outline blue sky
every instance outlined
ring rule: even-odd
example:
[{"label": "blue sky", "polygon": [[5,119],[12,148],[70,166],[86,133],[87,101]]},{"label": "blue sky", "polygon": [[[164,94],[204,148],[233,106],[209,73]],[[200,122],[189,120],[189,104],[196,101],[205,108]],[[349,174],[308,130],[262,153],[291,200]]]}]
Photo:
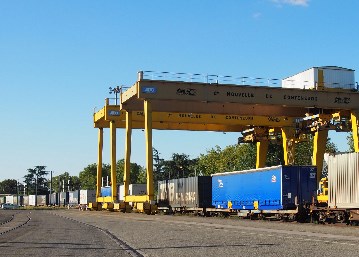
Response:
[{"label": "blue sky", "polygon": [[[94,1],[0,0],[0,102],[1,118],[0,149],[0,179],[21,179],[34,165],[45,165],[57,175],[67,172],[76,176],[83,168],[97,160],[97,130],[93,128],[92,119],[93,109],[103,107],[105,98],[114,96],[108,94],[108,87],[120,85],[130,86],[136,81],[137,71],[148,70],[275,78],[281,79],[314,66],[334,65],[359,70],[359,40],[358,19],[359,1],[354,0],[338,1],[310,0],[242,0],[214,1],[209,0],[173,1]],[[216,145],[223,147],[237,142],[238,133],[154,131],[153,145],[166,160],[174,153],[185,153],[194,158]],[[133,136],[133,150],[131,162],[145,165],[145,142],[143,131],[134,131]],[[346,150],[346,134],[330,133],[332,138],[342,151]],[[118,159],[124,158],[124,132],[118,129]],[[104,162],[109,162],[109,132],[105,129]]]}]

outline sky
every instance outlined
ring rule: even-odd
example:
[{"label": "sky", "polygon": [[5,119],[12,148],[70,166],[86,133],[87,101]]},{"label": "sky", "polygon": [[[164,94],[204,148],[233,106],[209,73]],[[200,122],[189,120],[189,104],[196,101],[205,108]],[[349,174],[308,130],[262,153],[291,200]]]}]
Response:
[{"label": "sky", "polygon": [[[134,85],[139,70],[180,72],[272,78],[282,79],[314,66],[334,65],[359,70],[359,39],[358,20],[359,0],[229,0],[225,1],[203,0],[180,1],[140,0],[129,1],[115,0],[100,1],[90,0],[65,1],[53,0],[0,0],[0,132],[0,180],[15,179],[22,181],[28,169],[38,165],[43,165],[56,176],[67,172],[76,176],[88,165],[97,162],[97,129],[93,129],[93,112],[105,106],[105,98],[112,97],[109,93],[109,87]],[[153,131],[153,145],[164,159],[170,159],[173,153],[187,154],[194,159],[217,145],[222,148],[237,143],[238,133],[194,132],[186,131]],[[132,136],[132,150],[131,161],[145,166],[145,133],[137,129]],[[333,142],[343,151],[348,149],[345,133],[330,133]],[[124,130],[117,129],[117,159],[124,159]],[[110,163],[109,131],[105,129],[104,162]]]}]

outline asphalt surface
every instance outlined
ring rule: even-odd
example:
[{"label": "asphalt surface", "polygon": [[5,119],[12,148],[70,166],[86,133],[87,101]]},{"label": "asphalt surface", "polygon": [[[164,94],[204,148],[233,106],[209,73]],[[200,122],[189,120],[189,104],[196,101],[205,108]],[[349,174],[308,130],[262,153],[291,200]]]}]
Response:
[{"label": "asphalt surface", "polygon": [[[180,256],[321,256],[359,256],[359,227],[340,225],[335,226],[331,225],[303,224],[267,221],[256,221],[233,219],[161,215],[151,215],[100,211],[57,210],[55,211],[34,211],[30,214],[31,220],[25,225],[0,235],[0,256],[20,256],[24,255],[40,256],[44,254],[48,256],[167,256],[175,257]],[[9,211],[2,211],[0,215],[0,221],[4,220],[2,214]],[[26,221],[26,215],[22,213],[23,221]]]},{"label": "asphalt surface", "polygon": [[50,211],[24,211],[0,210],[0,256],[5,256],[9,257],[16,256],[97,256],[131,256],[130,253],[120,246],[118,242],[107,232],[98,228],[81,223],[51,214]]}]

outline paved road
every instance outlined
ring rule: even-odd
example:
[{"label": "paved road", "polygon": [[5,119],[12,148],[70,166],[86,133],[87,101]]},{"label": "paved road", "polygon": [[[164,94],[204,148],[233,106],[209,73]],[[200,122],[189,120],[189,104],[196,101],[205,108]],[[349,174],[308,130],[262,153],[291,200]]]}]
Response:
[{"label": "paved road", "polygon": [[12,257],[13,256],[92,256],[96,257],[101,256],[131,256],[109,233],[103,230],[71,220],[57,216],[47,211],[24,211],[0,210],[0,217],[1,224],[0,229],[0,256]]},{"label": "paved road", "polygon": [[232,219],[210,218],[179,216],[168,216],[158,215],[152,216],[141,214],[130,214],[111,212],[94,212],[62,211],[55,214],[108,229],[112,233],[145,256],[207,256],[322,256],[358,256],[359,248],[359,227],[337,226],[275,222],[255,221]]},{"label": "paved road", "polygon": [[[358,256],[359,248],[359,227],[336,226],[241,220],[233,219],[210,218],[179,216],[149,215],[130,213],[102,212],[69,210],[59,210],[55,211],[35,211],[30,214],[31,220],[25,225],[13,231],[0,235],[0,256],[20,256],[25,255],[40,256],[44,254],[48,256],[157,256],[169,256],[173,257],[180,256],[318,256]],[[27,220],[24,212],[23,219]]]}]

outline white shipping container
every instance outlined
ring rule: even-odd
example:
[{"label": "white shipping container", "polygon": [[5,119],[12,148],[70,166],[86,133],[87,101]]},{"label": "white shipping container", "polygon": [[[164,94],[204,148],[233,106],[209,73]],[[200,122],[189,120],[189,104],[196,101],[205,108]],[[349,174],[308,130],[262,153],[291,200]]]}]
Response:
[{"label": "white shipping container", "polygon": [[[356,88],[354,74],[354,70],[335,66],[325,66],[321,67],[314,67],[306,70],[295,75],[289,77],[282,80],[282,87],[285,88],[310,89],[316,89],[320,86],[323,86],[325,88],[333,88],[348,89],[352,90]],[[323,85],[319,85],[318,81],[318,74],[319,70],[323,70]]]},{"label": "white shipping container", "polygon": [[[146,195],[147,193],[147,185],[145,184],[130,184],[129,187],[128,194],[126,195]],[[119,201],[124,201],[124,185],[122,184],[117,186],[117,196]]]},{"label": "white shipping container", "polygon": [[344,208],[359,208],[359,153],[347,153],[345,154],[330,155],[328,159],[328,188],[329,194],[328,199],[328,203],[330,207]]},{"label": "white shipping container", "polygon": [[80,204],[82,205],[86,205],[91,202],[96,202],[96,190],[80,190]]},{"label": "white shipping container", "polygon": [[78,205],[79,203],[79,191],[77,190],[73,191],[69,191],[69,204],[72,205]]},{"label": "white shipping container", "polygon": [[145,184],[130,184],[129,187],[129,195],[145,195],[147,192],[147,185]]},{"label": "white shipping container", "polygon": [[15,195],[15,197],[11,195],[8,196],[6,196],[5,204],[6,203],[12,204],[16,204],[17,203],[13,201],[15,200],[16,202],[16,199],[13,199],[17,197]]},{"label": "white shipping container", "polygon": [[120,185],[118,185],[117,191],[117,195],[118,197],[116,198],[120,201],[124,201],[124,185],[122,184]]},{"label": "white shipping container", "polygon": [[27,195],[23,196],[23,203],[21,203],[25,206],[29,206],[29,197],[30,196]]},{"label": "white shipping container", "polygon": [[[45,206],[46,204],[46,195],[38,195],[37,198],[37,206]],[[29,195],[29,206],[35,206],[35,195]]]}]

